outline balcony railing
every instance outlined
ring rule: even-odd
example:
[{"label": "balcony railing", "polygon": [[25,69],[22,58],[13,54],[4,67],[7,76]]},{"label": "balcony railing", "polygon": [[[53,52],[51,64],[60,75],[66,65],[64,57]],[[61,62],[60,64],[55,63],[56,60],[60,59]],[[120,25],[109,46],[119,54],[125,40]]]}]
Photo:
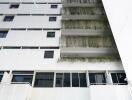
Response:
[{"label": "balcony railing", "polygon": [[102,3],[101,0],[62,0],[63,4],[66,3],[89,3],[87,4],[92,3],[96,3],[94,4]]},{"label": "balcony railing", "polygon": [[117,50],[113,48],[62,48],[61,51],[61,57],[96,57],[109,56],[113,55],[118,54]]},{"label": "balcony railing", "polygon": [[92,3],[80,3],[74,2],[76,3],[63,2],[63,7],[102,7],[102,4]]},{"label": "balcony railing", "polygon": [[72,7],[68,8],[63,8],[62,12],[64,16],[65,15],[105,15],[105,12],[103,7]]},{"label": "balcony railing", "polygon": [[106,20],[106,17],[103,15],[62,15],[62,20]]},{"label": "balcony railing", "polygon": [[95,36],[108,35],[112,35],[111,30],[109,29],[62,29],[62,35],[65,36]]},{"label": "balcony railing", "polygon": [[95,57],[61,57],[59,60],[58,58],[58,62],[107,62],[120,61],[120,57],[117,55],[112,55],[114,56],[109,56]]},{"label": "balcony railing", "polygon": [[19,82],[21,83],[11,83],[13,84],[5,83],[1,83],[0,86],[0,100],[30,100],[30,94],[31,90],[30,92],[31,88],[32,87],[28,84],[30,83],[25,82],[27,83],[23,82]]},{"label": "balcony railing", "polygon": [[101,21],[87,20],[70,20],[66,21],[62,21],[62,28],[65,29],[96,29],[94,30],[99,29],[109,29],[109,25],[107,21]]},{"label": "balcony railing", "polygon": [[60,42],[61,48],[70,48],[68,47],[73,48],[79,48],[77,47],[84,48],[93,47],[98,48],[102,47],[111,48],[115,48],[116,46],[114,40],[112,36],[62,36]]}]

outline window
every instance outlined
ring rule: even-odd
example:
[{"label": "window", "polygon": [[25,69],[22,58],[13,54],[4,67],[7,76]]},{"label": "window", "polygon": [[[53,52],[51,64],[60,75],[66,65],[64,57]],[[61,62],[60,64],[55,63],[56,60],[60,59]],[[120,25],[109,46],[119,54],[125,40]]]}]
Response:
[{"label": "window", "polygon": [[89,78],[91,86],[92,85],[105,85],[106,84],[105,73],[89,73]]},{"label": "window", "polygon": [[8,31],[0,31],[0,38],[5,38],[7,35]]},{"label": "window", "polygon": [[87,87],[86,76],[86,74],[84,73],[72,73],[72,87]]},{"label": "window", "polygon": [[32,84],[33,75],[33,71],[32,73],[26,72],[15,72],[17,71],[13,72],[13,75],[12,82],[19,83],[17,84],[22,83],[28,83]]},{"label": "window", "polygon": [[2,80],[4,72],[2,70],[0,73],[0,83]]},{"label": "window", "polygon": [[3,21],[6,22],[8,22],[13,21],[14,17],[15,16],[5,16]]},{"label": "window", "polygon": [[70,87],[71,86],[70,81],[70,73],[56,73],[56,87]]},{"label": "window", "polygon": [[63,79],[64,73],[56,73],[56,87],[63,87],[63,85],[64,77]]},{"label": "window", "polygon": [[44,73],[40,72],[42,73],[36,73],[35,82],[34,87],[53,87],[54,75],[54,73],[52,72],[42,72]]},{"label": "window", "polygon": [[57,8],[59,6],[57,5],[51,5],[51,8]]},{"label": "window", "polygon": [[49,17],[49,21],[56,21],[56,17]]},{"label": "window", "polygon": [[126,74],[124,73],[111,73],[112,80],[114,84],[123,85],[127,85],[128,84],[126,80],[125,81],[126,77]]},{"label": "window", "polygon": [[45,51],[44,58],[53,58],[54,54],[54,51]]},{"label": "window", "polygon": [[19,7],[19,4],[11,4],[10,7],[10,9],[15,9]]},{"label": "window", "polygon": [[72,87],[79,87],[79,77],[78,73],[72,73]]},{"label": "window", "polygon": [[87,87],[86,77],[86,73],[79,73],[80,86],[81,87]]},{"label": "window", "polygon": [[47,32],[47,37],[51,37],[49,38],[55,37],[55,32]]},{"label": "window", "polygon": [[64,73],[64,81],[63,86],[66,87],[70,87],[71,86],[70,81],[70,73]]},{"label": "window", "polygon": [[70,73],[72,74],[68,73],[56,73],[56,85],[54,86],[59,87],[71,87],[71,80],[72,82],[72,87],[87,87],[86,78],[86,73]]}]

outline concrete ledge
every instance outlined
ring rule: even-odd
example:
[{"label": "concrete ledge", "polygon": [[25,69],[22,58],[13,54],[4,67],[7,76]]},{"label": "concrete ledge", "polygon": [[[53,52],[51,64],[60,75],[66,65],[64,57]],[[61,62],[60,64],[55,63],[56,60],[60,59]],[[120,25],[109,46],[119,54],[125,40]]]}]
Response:
[{"label": "concrete ledge", "polygon": [[106,17],[103,15],[62,15],[62,20],[106,20]]},{"label": "concrete ledge", "polygon": [[93,29],[62,29],[62,35],[67,36],[93,36],[106,35],[112,35],[111,30],[109,29],[103,30],[105,29],[95,29],[97,30]]},{"label": "concrete ledge", "polygon": [[86,3],[69,3],[63,2],[63,7],[102,7],[102,4],[99,4],[91,3],[92,4],[88,3],[90,4]]},{"label": "concrete ledge", "polygon": [[107,55],[110,56],[116,54],[118,54],[118,51],[114,48],[62,48],[61,51],[61,57],[94,57],[107,56]]}]

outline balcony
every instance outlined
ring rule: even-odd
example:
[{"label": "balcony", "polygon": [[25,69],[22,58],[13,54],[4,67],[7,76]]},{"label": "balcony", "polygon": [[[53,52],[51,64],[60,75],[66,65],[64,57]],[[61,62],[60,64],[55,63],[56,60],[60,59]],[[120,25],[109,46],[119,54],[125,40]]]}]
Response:
[{"label": "balcony", "polygon": [[111,30],[109,29],[62,29],[61,32],[62,30],[62,35],[65,36],[95,36],[108,35],[112,35]]},{"label": "balcony", "polygon": [[93,29],[97,30],[98,29],[105,29],[103,30],[107,29],[105,30],[109,29],[109,25],[108,22],[103,20],[104,21],[96,20],[98,21],[92,20],[70,20],[66,21],[62,20],[62,29]]},{"label": "balcony", "polygon": [[12,84],[1,83],[0,86],[0,100],[32,100],[30,98],[30,94],[31,86],[30,85],[26,83]]},{"label": "balcony", "polygon": [[62,13],[64,15],[83,15],[81,16],[86,15],[105,15],[105,12],[103,7],[72,7],[68,8],[63,8]]},{"label": "balcony", "polygon": [[111,56],[117,54],[118,54],[117,50],[113,48],[62,48],[61,51],[61,57],[96,57]]},{"label": "balcony", "polygon": [[102,3],[101,0],[62,0],[63,4],[68,3],[72,3],[70,4],[74,3],[72,4],[76,3],[85,4],[83,3],[87,4],[85,3],[90,4],[98,4]]},{"label": "balcony", "polygon": [[91,47],[96,48],[101,48],[99,47],[104,48],[102,47],[109,48],[116,48],[116,46],[114,40],[112,36],[62,36],[60,41],[60,45],[62,49],[65,48],[86,48],[86,49]]},{"label": "balcony", "polygon": [[62,20],[106,20],[106,17],[103,15],[62,15]]},{"label": "balcony", "polygon": [[74,3],[63,2],[63,7],[102,7],[102,4],[90,3],[76,3],[78,2]]}]

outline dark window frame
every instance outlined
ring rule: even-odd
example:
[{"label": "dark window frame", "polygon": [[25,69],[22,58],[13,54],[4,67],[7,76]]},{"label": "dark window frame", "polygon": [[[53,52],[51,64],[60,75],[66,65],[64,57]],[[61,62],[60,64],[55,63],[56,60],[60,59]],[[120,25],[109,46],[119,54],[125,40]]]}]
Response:
[{"label": "dark window frame", "polygon": [[54,38],[55,36],[55,32],[47,32],[47,38]]},{"label": "dark window frame", "polygon": [[55,22],[57,19],[57,17],[49,17],[49,21],[51,22]]},{"label": "dark window frame", "polygon": [[6,31],[2,30],[1,32],[0,30],[0,38],[6,38],[6,37],[8,33],[8,31]]},{"label": "dark window frame", "polygon": [[35,77],[34,86],[35,87],[43,87],[48,88],[53,87],[54,83],[54,72],[37,72]]},{"label": "dark window frame", "polygon": [[14,18],[14,16],[12,15],[8,15],[10,16],[4,16],[4,17],[3,21],[6,22],[12,22]]},{"label": "dark window frame", "polygon": [[[126,75],[127,74],[120,72],[116,72],[118,73],[111,73],[111,75],[112,81],[114,85],[127,85],[128,83],[126,79],[125,81]],[[120,75],[121,75],[121,76],[120,77]]]},{"label": "dark window frame", "polygon": [[55,9],[59,7],[58,6],[57,4],[53,4],[52,3],[51,8]]},{"label": "dark window frame", "polygon": [[45,51],[44,54],[44,58],[54,58],[54,51],[52,50],[48,50],[50,51]]},{"label": "dark window frame", "polygon": [[11,9],[15,9],[19,8],[19,4],[11,4],[9,8]]},{"label": "dark window frame", "polygon": [[[106,85],[107,84],[106,79],[106,73],[104,72],[99,73],[101,72],[99,72],[95,72],[97,73],[89,73],[89,79],[90,85]],[[100,79],[101,80],[97,80],[97,76],[98,78],[102,78],[102,80]],[[98,81],[103,81],[99,83]],[[100,76],[102,77],[99,77]]]},{"label": "dark window frame", "polygon": [[[34,72],[32,71],[13,71],[12,73],[13,75],[12,80],[12,84],[28,84],[28,82],[31,86],[33,82],[33,80]],[[18,78],[18,79],[17,80],[17,78]]]}]

